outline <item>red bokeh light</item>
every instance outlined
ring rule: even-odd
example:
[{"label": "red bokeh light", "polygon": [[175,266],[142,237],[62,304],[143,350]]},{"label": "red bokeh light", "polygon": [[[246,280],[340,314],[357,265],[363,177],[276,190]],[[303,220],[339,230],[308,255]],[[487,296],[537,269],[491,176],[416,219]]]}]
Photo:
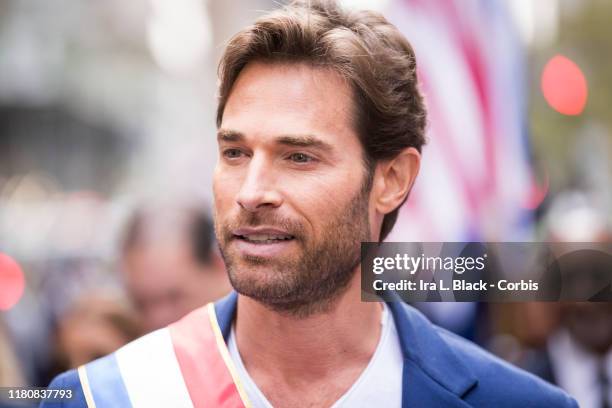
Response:
[{"label": "red bokeh light", "polygon": [[0,310],[8,310],[14,306],[19,300],[23,294],[25,285],[24,275],[19,265],[10,257],[4,254],[0,253]]},{"label": "red bokeh light", "polygon": [[585,107],[587,100],[587,82],[583,73],[579,67],[571,60],[561,55],[557,55],[548,61],[543,70],[541,81],[541,88],[544,96],[549,105],[561,114],[570,115],[578,115],[582,113]]}]

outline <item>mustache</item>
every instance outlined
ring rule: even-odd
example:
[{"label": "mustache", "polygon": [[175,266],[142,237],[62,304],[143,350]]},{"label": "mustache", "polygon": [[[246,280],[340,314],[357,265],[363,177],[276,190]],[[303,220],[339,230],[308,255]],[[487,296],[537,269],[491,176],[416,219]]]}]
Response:
[{"label": "mustache", "polygon": [[265,226],[279,229],[293,236],[297,239],[300,239],[304,234],[305,229],[302,223],[290,218],[279,215],[272,212],[266,212],[256,213],[241,211],[238,215],[222,225],[222,232],[226,241],[234,238],[232,231],[239,228]]}]

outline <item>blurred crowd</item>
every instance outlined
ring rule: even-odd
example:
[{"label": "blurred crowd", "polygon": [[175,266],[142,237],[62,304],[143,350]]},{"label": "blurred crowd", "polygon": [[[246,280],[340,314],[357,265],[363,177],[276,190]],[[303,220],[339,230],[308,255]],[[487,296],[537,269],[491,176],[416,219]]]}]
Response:
[{"label": "blurred crowd", "polygon": [[[146,333],[163,327],[177,320],[189,312],[228,293],[230,286],[221,260],[214,243],[213,225],[210,216],[202,209],[174,204],[148,205],[136,209],[127,220],[118,247],[116,262],[99,272],[114,280],[114,286],[97,279],[80,284],[80,288],[72,293],[56,286],[72,282],[56,281],[49,290],[58,295],[48,300],[46,317],[38,319],[48,331],[41,330],[45,344],[32,338],[31,333],[25,336],[6,327],[10,322],[1,321],[0,330],[0,386],[26,384],[44,386],[56,375],[110,353],[130,341]],[[90,275],[100,265],[84,260],[66,260],[61,263],[66,270],[78,263],[76,274]]]}]

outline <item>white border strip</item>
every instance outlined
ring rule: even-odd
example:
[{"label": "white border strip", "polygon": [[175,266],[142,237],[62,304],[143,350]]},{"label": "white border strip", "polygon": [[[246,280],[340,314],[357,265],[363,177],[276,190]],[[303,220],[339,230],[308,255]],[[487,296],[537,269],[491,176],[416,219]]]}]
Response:
[{"label": "white border strip", "polygon": [[77,371],[86,402],[88,408],[96,408],[96,404],[95,404],[89,383],[86,368],[84,365],[78,367]]},{"label": "white border strip", "polygon": [[176,357],[168,328],[162,328],[136,340],[123,347],[116,352],[117,362],[133,408],[171,407],[176,408],[194,408],[191,400]]}]

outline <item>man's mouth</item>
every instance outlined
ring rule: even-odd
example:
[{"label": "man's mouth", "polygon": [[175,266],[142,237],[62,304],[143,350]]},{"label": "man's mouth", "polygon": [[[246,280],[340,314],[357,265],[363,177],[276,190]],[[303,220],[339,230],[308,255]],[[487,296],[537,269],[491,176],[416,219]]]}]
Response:
[{"label": "man's mouth", "polygon": [[278,235],[280,234],[245,234],[243,235],[235,235],[236,238],[242,240],[252,243],[257,244],[270,244],[292,240],[295,238],[291,235],[285,234]]},{"label": "man's mouth", "polygon": [[232,230],[232,234],[236,245],[239,252],[243,255],[251,256],[261,258],[275,258],[284,254],[293,247],[293,242],[296,241],[296,236],[291,234],[284,230],[272,227],[258,226],[260,227],[245,227]]},{"label": "man's mouth", "polygon": [[275,244],[290,241],[295,239],[295,236],[290,234],[285,231],[279,229],[266,227],[246,227],[233,230],[232,233],[235,238],[253,244]]}]

